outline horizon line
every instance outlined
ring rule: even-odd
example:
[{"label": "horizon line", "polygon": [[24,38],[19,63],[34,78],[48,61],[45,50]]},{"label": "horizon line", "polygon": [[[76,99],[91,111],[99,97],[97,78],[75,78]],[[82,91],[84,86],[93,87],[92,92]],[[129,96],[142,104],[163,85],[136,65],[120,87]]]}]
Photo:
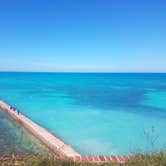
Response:
[{"label": "horizon line", "polygon": [[154,71],[9,71],[3,70],[1,71],[0,69],[0,73],[116,73],[114,74],[118,73],[116,74],[121,73],[125,73],[123,74],[128,73],[141,73],[154,74],[152,73],[157,74],[166,74],[166,71],[162,72]]}]

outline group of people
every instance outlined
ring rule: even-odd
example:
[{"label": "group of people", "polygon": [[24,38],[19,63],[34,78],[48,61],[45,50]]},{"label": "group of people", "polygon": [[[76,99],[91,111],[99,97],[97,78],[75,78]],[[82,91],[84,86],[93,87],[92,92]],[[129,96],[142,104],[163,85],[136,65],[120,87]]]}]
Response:
[{"label": "group of people", "polygon": [[18,114],[19,116],[20,111],[14,107],[10,106],[10,110],[12,110]]}]

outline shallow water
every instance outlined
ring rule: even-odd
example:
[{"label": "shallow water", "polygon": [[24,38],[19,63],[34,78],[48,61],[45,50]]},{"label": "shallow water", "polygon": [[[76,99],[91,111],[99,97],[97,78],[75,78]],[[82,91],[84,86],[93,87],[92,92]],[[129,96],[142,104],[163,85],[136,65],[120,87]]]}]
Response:
[{"label": "shallow water", "polygon": [[1,110],[0,111],[0,155],[9,155],[13,154],[18,155],[43,155],[51,152],[35,138],[31,135],[21,126],[16,122],[11,119],[8,115]]},{"label": "shallow water", "polygon": [[43,126],[60,136],[67,142],[73,146],[76,150],[83,154],[128,154],[131,152],[139,150],[145,151],[165,149],[166,143],[166,74],[121,74],[73,73],[0,73],[0,98],[19,108],[24,113],[33,120]]}]

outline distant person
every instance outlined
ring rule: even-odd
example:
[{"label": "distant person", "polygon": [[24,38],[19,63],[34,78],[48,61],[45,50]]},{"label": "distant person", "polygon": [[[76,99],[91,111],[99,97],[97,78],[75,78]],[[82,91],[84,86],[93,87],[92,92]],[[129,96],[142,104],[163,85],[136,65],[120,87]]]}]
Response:
[{"label": "distant person", "polygon": [[10,106],[10,110],[11,110],[15,111],[16,109],[14,107]]},{"label": "distant person", "polygon": [[14,112],[17,110],[15,109],[17,108],[13,107]]}]

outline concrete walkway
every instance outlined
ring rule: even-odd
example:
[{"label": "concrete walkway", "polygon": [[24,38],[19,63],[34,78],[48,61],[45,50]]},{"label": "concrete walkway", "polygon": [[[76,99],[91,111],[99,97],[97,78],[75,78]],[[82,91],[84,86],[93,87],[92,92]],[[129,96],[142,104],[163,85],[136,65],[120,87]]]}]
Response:
[{"label": "concrete walkway", "polygon": [[2,101],[0,101],[0,105],[1,109],[2,109],[6,112],[14,119],[20,123],[26,128],[36,137],[49,147],[52,151],[59,154],[60,155],[68,157],[80,156],[80,154],[78,153],[71,147],[59,138],[53,134],[49,132],[49,131],[35,123],[28,118],[24,115],[21,113],[18,114],[16,111],[12,110],[11,110],[9,105]]},{"label": "concrete walkway", "polygon": [[63,157],[67,157],[71,158],[75,161],[80,162],[123,162],[129,158],[128,156],[118,156],[114,155],[108,156],[82,156],[71,147],[71,146],[64,142],[64,141],[54,134],[50,132],[46,129],[40,126],[31,120],[22,113],[17,114],[19,113],[18,112],[13,110],[8,104],[1,100],[0,101],[0,108],[4,111],[14,119],[22,125],[37,138],[42,142],[50,149],[56,154],[58,154]]}]

